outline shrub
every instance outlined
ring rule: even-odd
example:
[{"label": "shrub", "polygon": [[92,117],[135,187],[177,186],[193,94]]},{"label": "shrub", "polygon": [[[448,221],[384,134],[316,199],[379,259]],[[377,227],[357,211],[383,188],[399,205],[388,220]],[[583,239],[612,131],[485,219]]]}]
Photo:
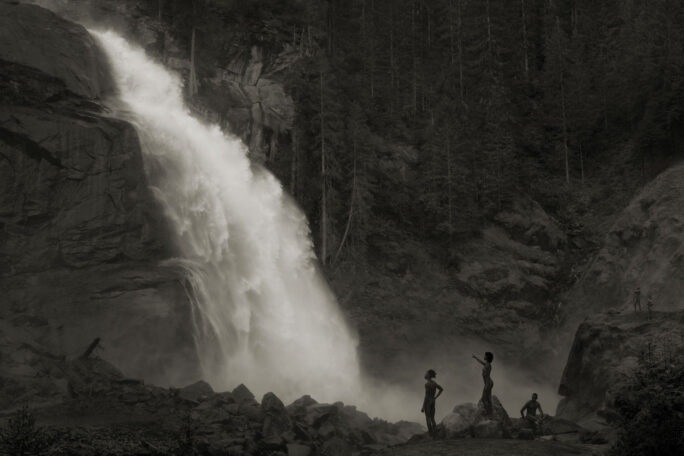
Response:
[{"label": "shrub", "polygon": [[52,438],[41,428],[36,427],[34,417],[29,411],[28,406],[24,405],[21,409],[17,410],[9,420],[6,426],[0,430],[0,454],[5,454],[15,456],[31,456],[45,454],[52,445]]},{"label": "shrub", "polygon": [[682,356],[675,357],[655,356],[650,355],[641,359],[630,380],[622,386],[616,394],[614,404],[615,408],[618,413],[619,431],[618,439],[609,453],[613,456],[666,456],[684,455],[684,360]]}]

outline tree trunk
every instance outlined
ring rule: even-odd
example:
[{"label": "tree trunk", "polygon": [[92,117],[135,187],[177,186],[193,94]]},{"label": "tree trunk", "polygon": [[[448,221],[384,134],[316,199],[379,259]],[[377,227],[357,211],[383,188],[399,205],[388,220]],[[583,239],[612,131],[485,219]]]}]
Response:
[{"label": "tree trunk", "polygon": [[418,84],[417,77],[417,60],[416,37],[415,10],[415,2],[411,1],[411,42],[412,64],[413,70],[412,75],[413,97],[412,95],[413,103],[412,102],[414,116],[417,112],[417,94],[418,90],[417,88]]},{"label": "tree trunk", "polygon": [[526,23],[527,19],[526,12],[525,0],[521,0],[522,24],[523,46],[523,66],[525,74],[525,79],[529,81],[529,71],[528,48],[527,27]]},{"label": "tree trunk", "polygon": [[493,46],[492,26],[491,22],[490,5],[490,0],[486,0],[486,13],[487,35],[487,48],[488,46],[490,72],[493,74],[494,53]]},{"label": "tree trunk", "polygon": [[447,145],[446,149],[447,157],[447,191],[448,213],[448,218],[447,216],[449,231],[449,246],[451,247],[452,240],[453,234],[453,209],[452,186],[452,167],[451,160],[450,143],[450,139],[447,135]]},{"label": "tree trunk", "polygon": [[393,112],[395,89],[395,77],[394,73],[395,69],[394,42],[394,12],[392,4],[390,6],[390,88],[391,92],[390,101],[390,112]]},{"label": "tree trunk", "polygon": [[320,75],[320,119],[321,141],[321,207],[320,230],[321,244],[320,255],[322,264],[325,265],[327,256],[327,194],[327,177],[326,162],[325,139],[324,114],[324,90],[323,73],[321,70]]},{"label": "tree trunk", "polygon": [[356,149],[357,147],[355,139],[353,142],[353,152],[354,156],[353,163],[352,186],[350,199],[348,216],[347,221],[343,235],[333,260],[333,264],[336,262],[341,252],[350,231],[352,221],[354,204],[355,197],[356,191]]},{"label": "tree trunk", "polygon": [[463,59],[462,30],[462,18],[461,1],[463,0],[458,0],[457,7],[457,40],[458,54],[459,76],[459,86],[460,100],[462,105],[466,107],[464,96],[464,82]]},{"label": "tree trunk", "polygon": [[568,134],[566,112],[564,69],[563,59],[564,55],[561,42],[561,34],[560,21],[558,16],[556,16],[556,21],[558,41],[558,53],[560,61],[560,79],[561,101],[562,125],[563,140],[565,175],[566,184],[570,185],[569,161],[568,138]]},{"label": "tree trunk", "polygon": [[290,186],[290,193],[292,197],[296,199],[296,184],[297,178],[298,156],[298,140],[295,127],[293,127],[291,131],[292,149],[291,167]]},{"label": "tree trunk", "polygon": [[580,141],[579,146],[580,163],[581,179],[581,183],[583,187],[585,179],[584,172],[584,162],[583,155],[582,144]]},{"label": "tree trunk", "polygon": [[189,89],[189,93],[190,97],[194,97],[198,91],[196,69],[195,51],[196,35],[196,28],[194,27],[192,28],[191,47],[191,59],[190,66]]}]

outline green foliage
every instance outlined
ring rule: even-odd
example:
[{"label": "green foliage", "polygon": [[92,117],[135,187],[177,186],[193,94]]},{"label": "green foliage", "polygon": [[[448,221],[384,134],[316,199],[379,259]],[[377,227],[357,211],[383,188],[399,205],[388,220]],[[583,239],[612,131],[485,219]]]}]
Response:
[{"label": "green foliage", "polygon": [[16,411],[8,421],[6,426],[0,430],[0,448],[1,454],[5,454],[13,456],[31,456],[45,454],[48,449],[53,445],[54,438],[48,434],[41,428],[36,427],[34,417],[26,405]]},{"label": "green foliage", "polygon": [[684,361],[682,357],[650,355],[641,359],[629,382],[620,389],[615,398],[614,405],[620,417],[620,432],[618,440],[611,450],[613,456],[672,456],[684,454]]}]

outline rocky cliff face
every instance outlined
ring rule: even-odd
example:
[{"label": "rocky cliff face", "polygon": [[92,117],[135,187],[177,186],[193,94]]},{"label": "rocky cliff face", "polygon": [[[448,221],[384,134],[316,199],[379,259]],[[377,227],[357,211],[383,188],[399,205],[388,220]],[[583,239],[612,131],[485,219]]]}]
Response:
[{"label": "rocky cliff face", "polygon": [[[30,337],[6,342],[4,348],[25,344],[46,348],[69,357],[80,354],[95,337],[102,338],[102,356],[123,369],[127,374],[165,383],[196,378],[198,370],[188,325],[189,309],[181,272],[162,263],[173,254],[159,209],[147,187],[136,132],[130,125],[110,117],[100,101],[112,91],[104,61],[86,30],[36,6],[0,3],[0,139],[0,319],[16,329],[30,331]],[[20,370],[18,375],[32,375]]]},{"label": "rocky cliff face", "polygon": [[684,354],[684,345],[681,330],[684,324],[684,312],[653,312],[653,319],[648,319],[648,313],[644,311],[637,313],[626,311],[622,313],[612,312],[597,315],[583,322],[578,328],[559,387],[559,392],[564,398],[558,406],[557,415],[563,418],[586,424],[590,426],[610,421],[615,392],[630,375],[632,370],[636,367],[639,359],[651,356],[667,357]]},{"label": "rocky cliff face", "polygon": [[605,236],[602,247],[567,298],[576,309],[574,313],[580,316],[598,310],[618,307],[631,308],[633,300],[633,294],[636,287],[641,287],[641,303],[643,307],[651,296],[657,310],[681,310],[684,305],[681,298],[684,288],[684,217],[681,213],[684,201],[681,183],[684,178],[684,165],[677,165],[665,171],[642,189],[622,212]]},{"label": "rocky cliff face", "polygon": [[195,32],[195,58],[196,92],[191,93],[192,39],[190,31],[183,37],[159,16],[152,15],[143,2],[132,0],[85,0],[76,2],[67,0],[31,0],[31,2],[52,10],[69,19],[96,29],[111,28],[144,48],[147,52],[184,77],[189,103],[198,115],[241,137],[248,146],[254,160],[260,162],[275,158],[282,141],[288,141],[294,117],[294,103],[284,88],[285,73],[300,59],[300,55],[289,43],[275,48],[238,43],[243,38],[224,25],[222,15],[230,14],[217,2],[208,2],[217,23],[206,23]]}]

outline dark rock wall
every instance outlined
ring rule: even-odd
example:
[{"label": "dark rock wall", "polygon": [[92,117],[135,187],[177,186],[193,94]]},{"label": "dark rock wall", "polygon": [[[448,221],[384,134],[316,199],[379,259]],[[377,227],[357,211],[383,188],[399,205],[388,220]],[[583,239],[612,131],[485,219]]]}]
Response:
[{"label": "dark rock wall", "polygon": [[610,421],[615,392],[632,374],[640,359],[649,356],[672,356],[684,353],[684,346],[681,329],[684,324],[684,312],[654,312],[651,320],[645,311],[638,313],[628,311],[621,313],[614,312],[596,315],[582,323],[577,330],[560,383],[559,392],[564,398],[558,406],[557,416],[590,425],[602,421]]},{"label": "dark rock wall", "polygon": [[94,337],[102,337],[103,355],[130,375],[164,383],[196,379],[198,371],[188,320],[190,309],[184,289],[182,271],[162,263],[173,255],[169,236],[164,227],[161,211],[147,187],[137,135],[132,125],[109,117],[101,101],[112,89],[104,61],[86,30],[36,6],[0,2],[0,126],[0,318],[39,329],[36,342],[56,353],[72,357],[83,351]]}]

